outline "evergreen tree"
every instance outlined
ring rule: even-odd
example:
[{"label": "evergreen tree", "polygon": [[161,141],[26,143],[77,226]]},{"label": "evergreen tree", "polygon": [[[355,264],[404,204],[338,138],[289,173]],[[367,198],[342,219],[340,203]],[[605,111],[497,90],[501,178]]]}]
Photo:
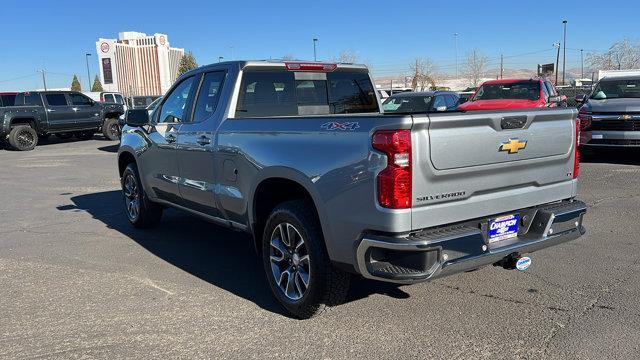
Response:
[{"label": "evergreen tree", "polygon": [[74,75],[73,78],[71,85],[71,91],[81,91],[81,85],[76,75]]},{"label": "evergreen tree", "polygon": [[191,51],[190,51],[184,55],[181,59],[179,65],[178,72],[178,76],[180,76],[190,70],[194,69],[198,67],[198,65]]},{"label": "evergreen tree", "polygon": [[98,76],[96,74],[91,90],[93,92],[99,92],[104,91],[104,90]]}]

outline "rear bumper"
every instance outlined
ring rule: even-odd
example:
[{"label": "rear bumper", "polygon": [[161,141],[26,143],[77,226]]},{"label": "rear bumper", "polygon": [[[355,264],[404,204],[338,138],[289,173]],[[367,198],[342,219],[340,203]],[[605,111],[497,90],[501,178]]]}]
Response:
[{"label": "rear bumper", "polygon": [[357,260],[359,273],[367,278],[399,283],[415,283],[474,269],[495,263],[513,253],[523,254],[529,253],[575,239],[586,233],[582,223],[583,216],[586,212],[586,204],[575,200],[569,200],[560,202],[511,212],[520,214],[520,224],[517,238],[489,244],[486,235],[487,220],[498,215],[443,227],[422,230],[401,238],[371,234],[364,237],[357,246]]},{"label": "rear bumper", "polygon": [[640,131],[614,131],[592,130],[581,132],[580,143],[581,146],[598,147],[640,147]]}]

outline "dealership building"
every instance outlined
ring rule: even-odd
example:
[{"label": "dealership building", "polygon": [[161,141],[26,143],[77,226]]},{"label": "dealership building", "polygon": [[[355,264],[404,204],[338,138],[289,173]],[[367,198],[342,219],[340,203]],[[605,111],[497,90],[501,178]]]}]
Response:
[{"label": "dealership building", "polygon": [[126,96],[149,95],[162,95],[168,90],[177,77],[179,63],[184,53],[184,49],[170,47],[167,35],[158,33],[152,35],[136,32],[120,32],[117,39],[106,39],[100,38],[96,43],[96,49],[99,60],[100,77],[104,90],[119,92]]}]

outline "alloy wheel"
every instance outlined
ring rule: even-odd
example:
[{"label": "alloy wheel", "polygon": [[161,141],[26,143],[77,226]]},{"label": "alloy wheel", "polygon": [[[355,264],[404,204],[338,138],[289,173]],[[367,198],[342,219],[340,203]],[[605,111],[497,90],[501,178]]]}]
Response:
[{"label": "alloy wheel", "polygon": [[32,133],[26,130],[25,130],[18,133],[16,138],[18,143],[24,148],[30,148],[34,145],[35,139]]},{"label": "alloy wheel", "polygon": [[301,299],[305,294],[308,288],[311,275],[310,268],[310,261],[308,251],[304,239],[294,225],[287,223],[280,223],[274,230],[271,236],[270,243],[270,259],[272,274],[278,286],[287,298],[294,301]]},{"label": "alloy wheel", "polygon": [[127,214],[131,221],[136,221],[138,218],[140,210],[140,203],[139,188],[134,174],[128,173],[125,177],[123,187],[123,189]]}]

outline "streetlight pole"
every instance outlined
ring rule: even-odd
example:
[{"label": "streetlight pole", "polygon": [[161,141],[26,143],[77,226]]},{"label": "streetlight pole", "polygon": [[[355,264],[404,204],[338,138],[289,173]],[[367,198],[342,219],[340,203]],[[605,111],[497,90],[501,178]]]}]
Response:
[{"label": "streetlight pole", "polygon": [[562,81],[562,85],[565,85],[565,80],[566,60],[566,34],[567,24],[567,20],[563,20],[564,29],[563,52],[563,68]]},{"label": "streetlight pole", "polygon": [[581,78],[584,78],[584,64],[583,53],[583,49],[580,49],[581,57]]},{"label": "streetlight pole", "polygon": [[457,39],[459,34],[457,33],[455,33],[453,34],[454,38],[455,56],[455,70],[456,80],[458,80],[458,46]]},{"label": "streetlight pole", "polygon": [[558,70],[559,64],[560,45],[560,43],[554,43],[553,46],[557,48],[557,56],[555,70],[555,84],[557,87],[558,83],[558,78],[559,68]]},{"label": "streetlight pole", "polygon": [[92,55],[90,53],[86,53],[85,56],[87,69],[88,81],[88,86],[87,90],[90,91],[91,91],[91,81],[89,65],[88,58],[88,57]]},{"label": "streetlight pole", "polygon": [[318,38],[313,38],[313,43],[314,57],[314,61],[318,61],[317,60],[316,45],[318,41]]}]

